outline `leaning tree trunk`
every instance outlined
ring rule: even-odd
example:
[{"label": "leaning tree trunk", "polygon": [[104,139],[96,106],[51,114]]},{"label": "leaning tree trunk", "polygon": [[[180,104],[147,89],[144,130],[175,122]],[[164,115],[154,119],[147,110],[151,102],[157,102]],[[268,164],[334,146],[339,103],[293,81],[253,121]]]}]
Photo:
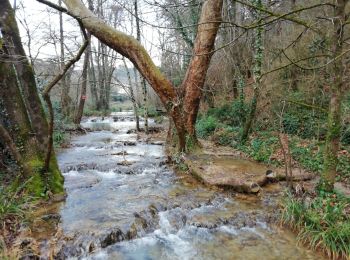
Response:
[{"label": "leaning tree trunk", "polygon": [[[186,134],[182,116],[181,103],[172,84],[160,71],[158,67],[154,64],[149,55],[141,44],[132,37],[123,33],[108,25],[88,10],[80,0],[64,0],[70,15],[81,21],[82,25],[93,35],[105,44],[130,60],[157,93],[168,112],[173,119],[179,140],[179,149],[184,151],[186,146],[185,135]],[[221,19],[222,0],[207,0],[203,5],[199,28],[195,43],[194,50],[195,55],[192,60],[188,69],[183,85],[186,91],[185,102],[185,106],[189,111],[184,110],[190,120],[186,119],[190,126],[190,132],[195,133],[194,129],[194,125],[198,111],[201,93],[201,89],[204,83],[206,73],[208,68],[214,45],[215,39]],[[42,0],[37,1],[44,2],[54,7],[55,6]]]},{"label": "leaning tree trunk", "polygon": [[333,34],[332,40],[333,42],[332,53],[334,60],[332,64],[332,70],[333,82],[331,86],[331,96],[328,115],[328,128],[326,137],[326,141],[324,153],[324,167],[319,184],[319,188],[328,191],[333,191],[335,181],[337,164],[338,164],[337,153],[339,149],[341,132],[341,104],[343,97],[343,92],[345,88],[344,76],[345,70],[342,55],[343,51],[344,29],[346,23],[346,19],[345,7],[348,1],[349,0],[335,0],[334,3]]},{"label": "leaning tree trunk", "polygon": [[220,24],[223,1],[217,0],[208,0],[203,5],[196,38],[194,46],[193,56],[182,84],[182,87],[185,94],[184,97],[184,103],[183,107],[185,116],[185,124],[187,133],[192,140],[197,143],[195,127],[196,120],[198,113],[202,91],[213,51],[216,35]]},{"label": "leaning tree trunk", "polygon": [[179,147],[181,150],[185,150],[185,133],[182,121],[182,115],[180,107],[180,103],[178,99],[174,88],[170,81],[160,72],[159,68],[155,65],[142,45],[134,38],[123,33],[108,25],[88,10],[80,0],[64,0],[65,3],[70,13],[75,17],[84,17],[81,21],[83,25],[88,31],[102,42],[130,60],[146,79],[154,89],[159,96],[162,102],[174,120],[178,136],[179,136]]}]

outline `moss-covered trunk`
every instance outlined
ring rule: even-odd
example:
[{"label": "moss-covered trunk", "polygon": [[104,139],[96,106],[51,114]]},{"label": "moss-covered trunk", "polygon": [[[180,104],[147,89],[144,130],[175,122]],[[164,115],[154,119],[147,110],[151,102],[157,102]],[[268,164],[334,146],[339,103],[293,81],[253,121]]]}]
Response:
[{"label": "moss-covered trunk", "polygon": [[335,0],[334,3],[333,34],[332,39],[333,43],[332,49],[332,53],[334,60],[332,64],[332,73],[333,81],[331,87],[331,95],[328,114],[328,128],[326,137],[326,141],[324,153],[324,168],[320,180],[319,187],[324,190],[329,191],[333,190],[337,170],[336,170],[338,162],[337,155],[339,148],[341,132],[341,104],[343,97],[343,93],[345,88],[344,75],[345,70],[342,55],[343,51],[344,27],[346,24],[346,19],[345,7],[348,1],[349,0]]},{"label": "moss-covered trunk", "polygon": [[[59,171],[56,159],[54,155],[50,158],[52,162],[49,174],[43,171],[44,167],[45,151],[47,147],[47,143],[48,127],[45,115],[37,90],[33,71],[25,54],[21,41],[17,25],[12,8],[8,0],[0,1],[0,26],[2,38],[2,45],[0,51],[0,100],[5,111],[1,118],[1,123],[11,138],[23,161],[15,159],[21,168],[27,169],[26,174],[20,181],[26,181],[26,190],[33,195],[39,196],[49,190],[54,193],[58,193],[63,192],[63,178]],[[10,142],[3,144],[8,147]],[[12,153],[15,158],[19,155]]]},{"label": "moss-covered trunk", "polygon": [[40,149],[43,151],[47,148],[47,131],[48,127],[44,111],[38,94],[33,70],[27,58],[22,45],[17,24],[11,7],[8,1],[1,1],[0,6],[1,26],[1,30],[4,40],[8,42],[8,46],[7,50],[12,59],[21,89],[24,96],[24,102],[34,131],[39,142]]}]

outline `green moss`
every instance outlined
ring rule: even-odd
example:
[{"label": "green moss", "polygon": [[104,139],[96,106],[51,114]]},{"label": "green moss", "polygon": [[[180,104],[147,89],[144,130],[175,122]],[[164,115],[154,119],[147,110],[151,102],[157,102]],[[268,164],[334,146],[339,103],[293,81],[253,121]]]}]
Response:
[{"label": "green moss", "polygon": [[50,164],[50,172],[48,178],[48,187],[51,192],[55,194],[58,194],[64,192],[64,186],[63,188],[64,179],[58,167],[57,161],[55,156],[52,156]]},{"label": "green moss", "polygon": [[32,170],[32,174],[26,186],[26,191],[30,194],[36,197],[38,197],[43,196],[43,195],[45,191],[45,182],[43,181],[42,174],[44,164],[43,160],[39,159],[40,158],[36,158],[31,160],[27,163]]},{"label": "green moss", "polygon": [[32,174],[26,185],[26,191],[31,195],[37,197],[44,197],[47,195],[46,192],[49,191],[55,194],[62,193],[64,190],[63,185],[64,179],[58,167],[57,162],[54,155],[50,163],[50,170],[48,174],[43,172],[44,165],[44,161],[39,158],[33,159],[28,162],[28,164],[32,170]]}]

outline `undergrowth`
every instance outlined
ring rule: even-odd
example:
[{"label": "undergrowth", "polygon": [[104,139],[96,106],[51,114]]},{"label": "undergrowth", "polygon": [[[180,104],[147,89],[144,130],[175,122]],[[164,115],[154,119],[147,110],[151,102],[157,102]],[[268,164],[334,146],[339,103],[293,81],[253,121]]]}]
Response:
[{"label": "undergrowth", "polygon": [[331,193],[321,192],[314,198],[307,197],[301,198],[288,194],[285,198],[283,203],[282,220],[283,223],[295,229],[298,233],[298,240],[303,243],[308,243],[313,250],[321,249],[325,251],[329,257],[337,258],[340,257],[350,259],[350,199],[338,193]]},{"label": "undergrowth", "polygon": [[[202,114],[197,121],[196,128],[198,137],[204,139],[209,139],[218,145],[230,146],[245,153],[251,158],[257,161],[276,166],[283,166],[283,155],[278,138],[278,130],[270,129],[266,130],[257,125],[246,143],[241,144],[240,139],[242,128],[239,120],[229,119],[230,116],[234,118],[234,113],[238,112],[237,104],[233,104],[209,110],[206,114]],[[321,135],[319,129],[310,130],[316,127],[317,118],[303,123],[303,127],[299,128],[299,123],[292,126],[292,119],[287,119],[289,125],[285,122],[289,139],[290,149],[293,161],[294,167],[300,167],[316,173],[321,173],[323,169],[323,151],[324,141],[314,137],[318,137]],[[348,135],[344,132],[342,140],[347,141],[342,143],[341,151],[338,155],[339,162],[337,168],[337,181],[342,181],[350,184],[350,147],[347,143],[348,139]],[[286,114],[284,118],[288,118],[291,114]],[[235,117],[241,118],[242,116]]]}]

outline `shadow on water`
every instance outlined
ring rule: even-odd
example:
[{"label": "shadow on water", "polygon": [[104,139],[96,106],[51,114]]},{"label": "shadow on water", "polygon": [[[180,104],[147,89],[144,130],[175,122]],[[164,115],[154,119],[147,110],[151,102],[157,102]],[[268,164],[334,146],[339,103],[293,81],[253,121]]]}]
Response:
[{"label": "shadow on water", "polygon": [[276,215],[273,211],[274,198],[261,198],[254,196],[241,197],[205,187],[195,181],[189,176],[174,173],[172,169],[165,164],[164,146],[151,144],[138,140],[136,134],[128,134],[128,130],[133,129],[134,125],[132,113],[113,113],[107,118],[88,118],[82,126],[93,130],[85,135],[73,138],[71,148],[63,149],[58,155],[58,160],[65,177],[65,187],[68,195],[66,201],[58,209],[58,226],[60,231],[53,250],[56,258],[61,259],[73,258],[86,259],[258,259],[320,259],[321,257],[298,245],[294,235],[271,224]]}]

